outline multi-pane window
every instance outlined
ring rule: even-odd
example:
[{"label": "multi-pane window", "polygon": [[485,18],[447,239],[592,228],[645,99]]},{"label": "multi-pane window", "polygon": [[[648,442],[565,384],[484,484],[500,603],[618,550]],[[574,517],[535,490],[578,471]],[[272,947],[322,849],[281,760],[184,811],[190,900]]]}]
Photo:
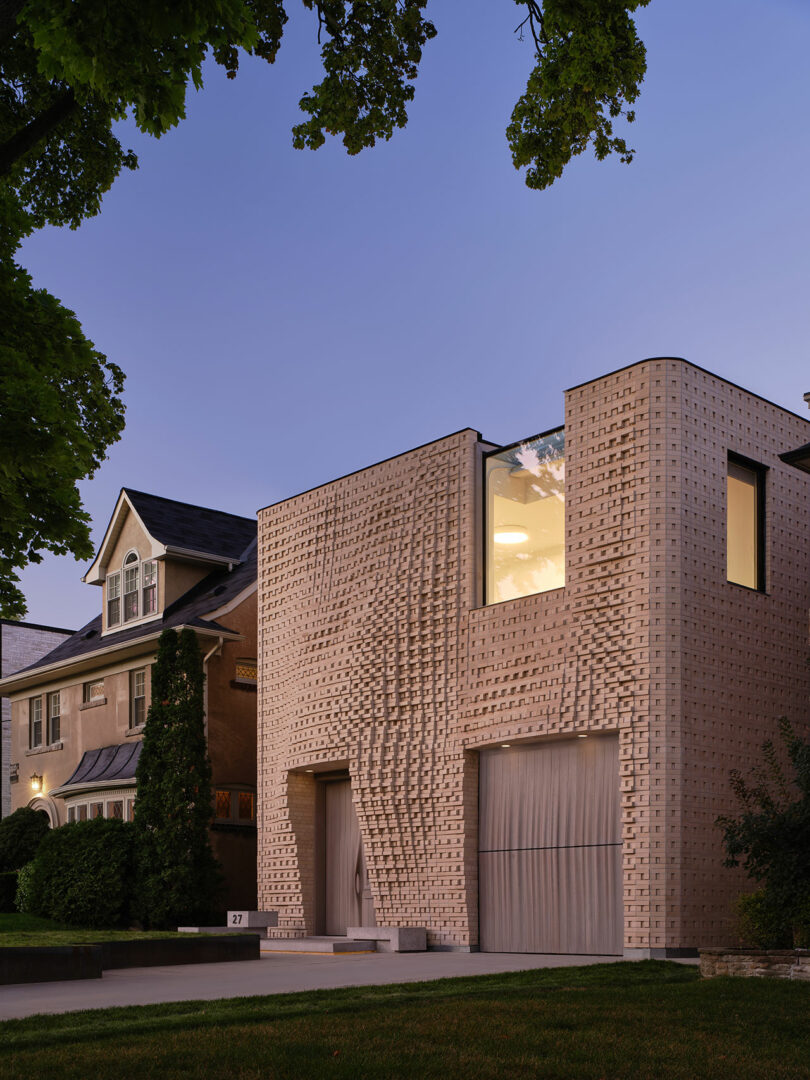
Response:
[{"label": "multi-pane window", "polygon": [[121,575],[119,571],[107,577],[107,623],[108,627],[119,624],[121,620]]},{"label": "multi-pane window", "polygon": [[217,789],[215,793],[215,816],[217,820],[243,824],[255,824],[256,813],[255,794],[247,791],[224,789]]},{"label": "multi-pane window", "polygon": [[134,728],[144,724],[146,716],[146,672],[144,668],[130,672],[131,705],[130,714],[130,726]]},{"label": "multi-pane window", "polygon": [[235,681],[243,684],[256,686],[257,680],[257,662],[255,658],[240,658],[236,660],[235,673]]},{"label": "multi-pane window", "polygon": [[42,697],[40,696],[29,699],[29,748],[41,747],[42,743]]},{"label": "multi-pane window", "polygon": [[83,700],[84,704],[101,703],[104,701],[104,679],[88,682],[83,684]]},{"label": "multi-pane window", "polygon": [[754,463],[730,454],[728,461],[727,484],[727,579],[731,582],[753,589],[764,589],[764,498],[765,470]]},{"label": "multi-pane window", "polygon": [[485,458],[486,486],[486,603],[494,603],[559,588],[565,585],[565,473],[564,432],[560,430],[489,454]]},{"label": "multi-pane window", "polygon": [[61,735],[60,726],[60,714],[61,710],[60,699],[60,692],[58,691],[48,694],[48,741],[50,744],[57,743],[60,739]]},{"label": "multi-pane window", "polygon": [[127,621],[138,617],[138,598],[139,576],[138,555],[133,552],[126,556],[123,573],[124,577],[123,596],[124,620]]},{"label": "multi-pane window", "polygon": [[90,818],[92,819],[104,817],[104,803],[99,801],[90,803]]},{"label": "multi-pane window", "polygon": [[107,817],[122,820],[123,818],[123,800],[114,800],[107,803]]},{"label": "multi-pane window", "polygon": [[152,561],[144,562],[142,566],[142,615],[154,614],[157,610],[157,562],[153,560]]}]

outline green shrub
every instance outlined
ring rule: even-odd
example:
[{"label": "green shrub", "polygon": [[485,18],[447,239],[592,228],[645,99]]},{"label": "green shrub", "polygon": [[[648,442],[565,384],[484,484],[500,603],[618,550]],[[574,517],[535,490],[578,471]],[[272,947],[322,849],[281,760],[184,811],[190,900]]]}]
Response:
[{"label": "green shrub", "polygon": [[48,814],[44,811],[22,807],[0,821],[0,871],[18,870],[33,859],[44,836],[49,832],[50,826]]},{"label": "green shrub", "polygon": [[111,928],[127,925],[130,915],[133,868],[133,826],[120,820],[98,818],[93,820],[68,824],[50,832],[41,843],[35,859],[22,873],[19,890],[22,911],[46,917],[71,926],[93,928]]},{"label": "green shrub", "polygon": [[34,865],[32,861],[17,872],[17,889],[15,899],[15,907],[17,911],[33,914],[31,885],[34,874]]},{"label": "green shrub", "polygon": [[743,944],[763,948],[790,948],[793,940],[792,928],[782,909],[774,903],[767,890],[762,889],[754,893],[740,896],[735,905],[737,917],[738,930]]},{"label": "green shrub", "polygon": [[18,873],[16,870],[0,871],[0,912],[5,913],[9,913],[16,912],[15,899],[17,888],[17,881]]}]

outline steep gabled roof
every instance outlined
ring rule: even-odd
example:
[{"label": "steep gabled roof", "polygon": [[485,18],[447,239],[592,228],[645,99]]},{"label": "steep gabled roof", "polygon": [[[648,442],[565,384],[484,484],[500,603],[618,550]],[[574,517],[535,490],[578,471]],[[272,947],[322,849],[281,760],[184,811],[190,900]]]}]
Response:
[{"label": "steep gabled roof", "polygon": [[134,515],[150,541],[149,558],[159,558],[170,555],[198,562],[224,565],[238,562],[242,553],[257,535],[256,518],[247,518],[221,511],[173,500],[123,487],[94,560],[82,579],[91,584],[101,585],[107,572],[108,561],[129,515]]},{"label": "steep gabled roof", "polygon": [[123,489],[147,530],[154,539],[171,549],[209,554],[234,561],[239,561],[241,554],[256,536],[257,523],[255,518],[247,518],[216,510],[176,501],[127,488]]}]

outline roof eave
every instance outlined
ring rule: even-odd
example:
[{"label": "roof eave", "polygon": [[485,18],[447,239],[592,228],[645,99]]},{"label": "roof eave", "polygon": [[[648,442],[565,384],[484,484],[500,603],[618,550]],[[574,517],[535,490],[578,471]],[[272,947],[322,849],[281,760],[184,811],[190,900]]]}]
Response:
[{"label": "roof eave", "polygon": [[[121,661],[154,650],[146,646],[155,646],[164,628],[147,635],[125,642],[115,643],[81,656],[68,658],[0,679],[0,695],[9,696],[34,687],[58,675],[62,676],[79,674],[96,668],[100,660],[115,657]],[[229,640],[241,640],[243,636],[236,632],[181,624],[171,628],[179,632],[184,629],[190,629],[200,636],[208,638],[223,638]]]},{"label": "roof eave", "polygon": [[783,453],[779,455],[780,459],[785,463],[805,472],[810,474],[810,443],[794,450]]}]

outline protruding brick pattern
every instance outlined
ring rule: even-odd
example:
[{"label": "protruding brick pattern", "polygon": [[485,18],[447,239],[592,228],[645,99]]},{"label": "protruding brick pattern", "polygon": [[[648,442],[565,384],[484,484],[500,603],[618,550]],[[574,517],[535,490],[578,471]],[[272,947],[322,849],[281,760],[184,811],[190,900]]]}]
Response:
[{"label": "protruding brick pattern", "polygon": [[[730,808],[729,769],[749,766],[781,713],[808,724],[807,613],[810,608],[809,478],[781,463],[776,455],[810,440],[810,423],[679,360],[646,361],[576,388],[566,395],[566,588],[485,607],[481,606],[481,444],[469,429],[260,512],[260,808],[259,907],[280,910],[278,934],[315,932],[314,778],[304,769],[348,768],[380,925],[425,925],[430,946],[477,944],[477,751],[487,745],[600,731],[619,731],[626,949],[688,948],[724,941],[730,900],[741,881],[724,868],[715,816]],[[768,571],[766,593],[757,593],[726,582],[725,485],[729,449],[767,465]]]}]

